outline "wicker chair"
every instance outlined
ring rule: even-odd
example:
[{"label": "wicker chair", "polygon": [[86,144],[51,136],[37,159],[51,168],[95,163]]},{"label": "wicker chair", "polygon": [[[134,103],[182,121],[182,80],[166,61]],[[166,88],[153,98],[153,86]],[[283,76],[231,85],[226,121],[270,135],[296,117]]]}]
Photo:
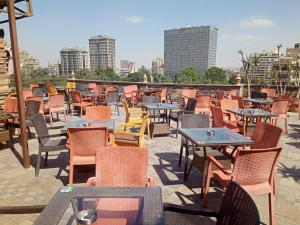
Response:
[{"label": "wicker chair", "polygon": [[195,98],[189,98],[186,105],[185,109],[177,111],[171,111],[169,115],[169,124],[171,120],[176,122],[176,139],[178,136],[179,121],[181,120],[181,116],[184,114],[194,114],[195,112],[197,101]]},{"label": "wicker chair", "polygon": [[196,94],[196,90],[190,89],[184,89],[181,91],[181,95],[184,100],[185,104],[187,104],[189,98],[195,98]]},{"label": "wicker chair", "polygon": [[[179,213],[179,214],[198,215],[208,217],[212,217],[217,218],[216,225],[260,225],[260,218],[259,213],[257,207],[255,203],[249,194],[237,183],[232,181],[229,184],[227,188],[222,201],[219,212],[210,209],[195,207],[195,205],[181,205],[177,205],[166,203],[164,203],[164,211],[167,212],[167,211]],[[181,221],[182,217],[174,216],[169,216],[165,214],[166,225],[179,225],[186,224],[186,221]]]},{"label": "wicker chair", "polygon": [[271,118],[271,123],[276,126],[277,126],[277,122],[280,118],[285,120],[285,131],[287,134],[288,130],[288,115],[287,115],[289,104],[289,100],[276,100],[272,105],[270,111],[276,115]]},{"label": "wicker chair", "polygon": [[[210,126],[210,124],[209,115],[205,114],[183,114],[181,120],[181,128],[209,128]],[[181,162],[183,153],[183,149],[186,145],[186,140],[183,136],[181,139],[180,150],[178,165],[181,166]],[[188,145],[189,147],[193,147],[192,145]],[[194,151],[194,148],[193,149]]]},{"label": "wicker chair", "polygon": [[238,108],[242,109],[246,108],[250,108],[253,106],[249,105],[246,105],[244,102],[243,98],[240,96],[231,95],[231,99],[233,100],[237,100],[238,102]]},{"label": "wicker chair", "polygon": [[[26,102],[25,100],[26,109],[28,106],[28,102],[31,101],[36,101],[40,102],[39,114],[40,113],[44,115],[46,110],[47,112],[48,110],[48,109],[47,105],[44,104],[43,97],[41,96],[34,96],[30,97],[27,97]],[[29,107],[29,111],[30,109],[32,107]]]},{"label": "wicker chair", "polygon": [[197,103],[195,111],[197,113],[208,113],[210,116],[211,112],[210,107],[211,96],[209,95],[197,95],[196,97]]},{"label": "wicker chair", "polygon": [[[231,181],[235,181],[241,185],[250,195],[255,195],[268,194],[269,200],[269,209],[270,225],[273,225],[274,220],[273,209],[274,207],[273,202],[273,198],[275,194],[275,184],[274,180],[277,162],[282,148],[276,147],[277,148],[262,149],[242,150],[238,150],[233,168],[232,170],[225,169],[214,157],[210,156],[208,158],[207,174],[206,179],[206,183],[204,191],[204,199],[203,204],[206,208],[208,199],[208,193],[211,179],[215,179],[223,186],[227,188],[230,182]],[[212,165],[218,167],[218,170],[212,170]]]},{"label": "wicker chair", "polygon": [[87,107],[86,108],[86,113],[83,117],[89,120],[110,120],[111,118],[111,108],[108,106],[89,106]]},{"label": "wicker chair", "polygon": [[96,162],[96,149],[101,147],[105,147],[108,145],[108,141],[107,128],[102,128],[87,127],[83,128],[69,128],[68,131],[69,140],[70,156],[70,165],[69,180],[69,184],[73,184],[74,166],[79,165],[94,165]]},{"label": "wicker chair", "polygon": [[237,109],[239,108],[239,104],[237,100],[228,99],[224,99],[220,101],[220,107],[222,110],[225,118],[223,119],[226,121],[237,121],[237,120],[236,116],[232,113],[228,112],[227,110]]},{"label": "wicker chair", "polygon": [[237,121],[225,122],[224,119],[223,113],[221,108],[215,106],[211,106],[212,115],[213,121],[212,126],[215,127],[225,127],[233,131],[238,133],[242,133],[243,132],[241,127],[239,127]]},{"label": "wicker chair", "polygon": [[123,87],[124,91],[124,96],[126,100],[127,100],[134,106],[138,101],[139,96],[138,95],[138,86],[136,85],[128,85]]},{"label": "wicker chair", "polygon": [[48,96],[55,95],[59,94],[58,93],[57,89],[56,89],[55,85],[51,84],[48,84],[47,87]]},{"label": "wicker chair", "polygon": [[88,187],[92,185],[98,186],[117,187],[133,187],[154,186],[154,182],[152,178],[147,178],[148,162],[148,151],[146,148],[136,147],[103,147],[97,149],[96,156],[96,176],[91,178],[87,182]]},{"label": "wicker chair", "polygon": [[35,96],[43,96],[45,93],[45,91],[43,87],[33,87],[32,90],[32,95]]},{"label": "wicker chair", "polygon": [[[41,155],[44,151],[46,153],[45,158],[44,165],[47,166],[48,152],[65,150],[66,149],[67,139],[65,135],[66,134],[59,133],[61,134],[52,134],[50,135],[43,115],[39,113],[32,115],[31,119],[36,130],[39,143],[39,148],[38,157],[35,170],[35,176],[38,177],[40,168],[41,159]],[[57,137],[62,137],[58,140]],[[55,127],[51,128],[54,129]]]},{"label": "wicker chair", "polygon": [[48,110],[49,110],[50,118],[50,122],[52,126],[52,118],[54,111],[57,115],[57,121],[58,119],[58,113],[61,112],[62,112],[64,116],[64,120],[66,121],[66,114],[64,105],[65,101],[65,96],[61,94],[56,94],[52,95],[49,95]]},{"label": "wicker chair", "polygon": [[83,113],[83,109],[84,109],[88,106],[92,106],[93,104],[93,100],[89,98],[85,99],[83,99],[80,92],[78,91],[71,91],[70,94],[72,99],[71,108],[71,114],[73,117],[73,112],[75,107],[80,107],[80,115],[81,117]]}]

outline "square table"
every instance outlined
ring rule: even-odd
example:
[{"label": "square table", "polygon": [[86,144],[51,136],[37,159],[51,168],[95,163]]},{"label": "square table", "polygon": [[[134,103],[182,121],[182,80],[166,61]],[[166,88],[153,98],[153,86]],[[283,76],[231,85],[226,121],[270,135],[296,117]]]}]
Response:
[{"label": "square table", "polygon": [[[46,225],[69,224],[76,224],[74,215],[74,211],[72,211],[72,200],[77,199],[94,198],[94,199],[117,198],[126,198],[141,199],[141,215],[141,223],[136,224],[151,225],[164,225],[162,198],[162,195],[160,187],[74,187],[74,191],[63,193],[59,189],[49,202],[46,207],[43,211],[38,217],[34,223],[34,225]],[[98,219],[101,219],[101,213],[97,214]],[[120,221],[121,218],[114,218]],[[123,224],[122,221],[118,224]],[[105,223],[98,223],[101,224],[107,224]],[[112,224],[116,223],[109,223]]]},{"label": "square table", "polygon": [[86,123],[88,126],[89,127],[105,127],[109,130],[107,131],[113,131],[115,128],[115,121],[114,119],[108,120],[89,120],[82,118],[75,118],[77,119],[73,119],[67,120],[67,121],[65,125],[61,130],[62,133],[66,133],[69,127],[70,128],[76,128],[85,127]]},{"label": "square table", "polygon": [[266,119],[277,115],[271,112],[260,109],[228,109],[227,111],[232,113],[243,118],[245,118],[245,120],[243,124],[243,134],[246,135],[246,131],[248,123],[248,119],[255,118],[256,118],[256,123],[262,119],[260,118],[266,118]]},{"label": "square table", "polygon": [[[235,147],[254,144],[254,142],[248,138],[247,138],[240,134],[234,132],[227,128],[185,128],[183,129],[179,129],[179,133],[186,138],[186,148],[185,161],[184,176],[184,180],[187,180],[187,167],[189,154],[188,147],[188,141],[191,141],[192,144],[197,147],[203,147],[204,160],[207,160],[206,147],[222,147],[233,146]],[[205,174],[205,170],[203,173]]]},{"label": "square table", "polygon": [[262,98],[246,98],[248,99],[244,99],[244,101],[250,102],[258,105],[271,105],[273,102],[273,100]]},{"label": "square table", "polygon": [[164,123],[158,122],[160,123],[151,122],[150,127],[150,128],[152,131],[152,137],[155,135],[159,134],[159,135],[163,134],[167,134],[168,135],[171,133],[169,125],[168,112],[168,111],[173,110],[179,109],[179,107],[177,104],[163,103],[143,103],[143,107],[147,110],[149,111],[153,111],[154,115],[153,115],[155,120],[155,111],[157,111],[164,110],[166,115],[166,123]]}]

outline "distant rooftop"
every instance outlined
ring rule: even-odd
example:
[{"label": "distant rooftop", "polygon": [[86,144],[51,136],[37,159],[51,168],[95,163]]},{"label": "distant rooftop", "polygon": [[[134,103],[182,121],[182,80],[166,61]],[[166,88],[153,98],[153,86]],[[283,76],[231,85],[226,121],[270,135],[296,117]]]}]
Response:
[{"label": "distant rooftop", "polygon": [[71,48],[64,48],[60,50],[60,52],[65,51],[76,51],[87,52],[87,50],[83,48],[75,47]]},{"label": "distant rooftop", "polygon": [[176,28],[168,29],[166,30],[178,30],[185,29],[200,28],[208,28],[210,27],[215,29],[218,30],[215,25],[189,25],[185,26]]},{"label": "distant rooftop", "polygon": [[97,35],[93,36],[89,39],[114,39],[115,41],[115,38],[111,36],[107,35]]}]

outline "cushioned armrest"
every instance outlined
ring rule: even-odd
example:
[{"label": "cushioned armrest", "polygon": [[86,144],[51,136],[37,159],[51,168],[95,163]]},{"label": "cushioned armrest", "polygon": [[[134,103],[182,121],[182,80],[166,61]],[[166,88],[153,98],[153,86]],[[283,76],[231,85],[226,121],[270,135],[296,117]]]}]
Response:
[{"label": "cushioned armrest", "polygon": [[218,218],[218,214],[216,211],[209,209],[205,208],[195,207],[195,205],[177,205],[169,203],[164,203],[163,206],[164,211],[169,211],[179,213],[194,215],[200,215],[205,216]]}]

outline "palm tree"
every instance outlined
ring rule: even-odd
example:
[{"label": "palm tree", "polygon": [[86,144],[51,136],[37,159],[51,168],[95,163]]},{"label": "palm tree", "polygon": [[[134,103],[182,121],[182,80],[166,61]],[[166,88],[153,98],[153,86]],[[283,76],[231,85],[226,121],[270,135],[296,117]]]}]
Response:
[{"label": "palm tree", "polygon": [[[277,74],[275,82],[276,82],[277,88],[278,93],[279,91],[278,84],[278,80],[281,74],[281,70],[280,57],[280,49],[282,48],[282,44],[278,44],[277,46],[277,50],[278,66],[278,74]],[[282,89],[281,82],[280,83],[280,93],[282,93]]]},{"label": "palm tree", "polygon": [[253,77],[253,72],[257,70],[261,59],[261,56],[255,53],[254,56],[245,56],[242,50],[240,50],[237,52],[241,55],[242,59],[241,59],[243,66],[243,70],[245,73],[245,75],[247,83],[247,97],[249,98],[251,94],[251,90],[250,90]]}]

